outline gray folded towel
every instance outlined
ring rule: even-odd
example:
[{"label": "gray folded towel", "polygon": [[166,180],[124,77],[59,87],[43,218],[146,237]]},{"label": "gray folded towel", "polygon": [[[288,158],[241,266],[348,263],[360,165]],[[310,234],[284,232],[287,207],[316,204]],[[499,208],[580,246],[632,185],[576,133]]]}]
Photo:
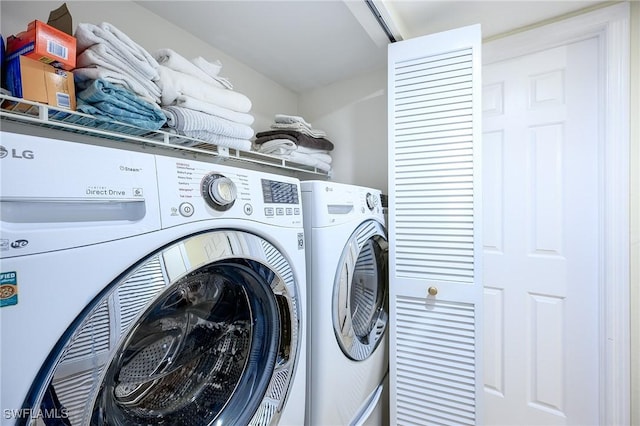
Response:
[{"label": "gray folded towel", "polygon": [[323,137],[318,138],[310,136],[294,130],[278,129],[280,130],[263,131],[256,134],[255,144],[259,145],[270,140],[277,139],[290,139],[300,146],[330,151],[334,149],[333,143],[327,139]]}]

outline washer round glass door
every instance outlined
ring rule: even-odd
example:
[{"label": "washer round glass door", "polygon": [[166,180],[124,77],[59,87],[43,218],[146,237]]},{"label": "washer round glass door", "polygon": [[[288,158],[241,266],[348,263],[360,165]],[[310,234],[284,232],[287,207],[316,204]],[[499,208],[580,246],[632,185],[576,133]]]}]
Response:
[{"label": "washer round glass door", "polygon": [[149,257],[122,278],[105,289],[83,313],[50,355],[48,365],[41,372],[43,386],[34,390],[28,407],[37,407],[34,413],[52,409],[64,416],[70,425],[209,425],[269,425],[277,422],[294,372],[299,339],[300,318],[297,288],[288,262],[278,250],[262,238],[241,231],[213,231],[186,238]]},{"label": "washer round glass door", "polygon": [[387,262],[388,246],[383,225],[374,221],[368,221],[361,224],[352,234],[343,251],[334,284],[333,297],[333,322],[335,335],[344,354],[351,359],[359,361],[368,358],[375,350],[381,341],[387,326],[388,316],[385,307],[388,288]]}]

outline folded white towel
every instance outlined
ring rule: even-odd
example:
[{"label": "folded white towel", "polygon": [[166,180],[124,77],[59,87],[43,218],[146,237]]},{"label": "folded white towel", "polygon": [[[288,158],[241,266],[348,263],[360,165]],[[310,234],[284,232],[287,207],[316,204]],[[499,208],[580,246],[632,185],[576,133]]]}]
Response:
[{"label": "folded white towel", "polygon": [[159,64],[167,67],[173,70],[187,74],[197,78],[207,83],[222,88],[226,87],[203,71],[193,63],[171,49],[166,48],[156,51],[153,55],[154,57]]},{"label": "folded white towel", "polygon": [[317,154],[321,153],[328,154],[332,151],[327,150],[305,147],[307,146],[298,145],[297,147],[297,151],[302,153],[313,154]]},{"label": "folded white towel", "polygon": [[321,165],[330,165],[332,162],[332,157],[327,151],[299,146],[289,139],[275,139],[256,145],[255,150],[261,153],[281,156],[285,156],[291,154],[291,158],[301,158],[306,162],[302,164],[315,165],[317,160]]},{"label": "folded white towel", "polygon": [[75,34],[78,55],[93,45],[103,45],[111,54],[120,58],[121,62],[128,64],[128,67],[136,69],[143,75],[147,76],[154,81],[159,78],[157,61],[143,48],[115,27],[107,23],[103,23],[99,26],[87,23],[81,23],[77,26]]},{"label": "folded white towel", "polygon": [[220,60],[216,60],[213,62],[208,61],[200,56],[193,59],[192,62],[201,69],[205,72],[212,77],[218,76],[222,68],[222,64]]},{"label": "folded white towel", "polygon": [[157,69],[158,64],[149,52],[140,45],[134,41],[123,32],[108,22],[101,22],[100,27],[112,37],[112,43],[116,45],[115,39],[119,42],[118,47],[126,46],[128,48],[132,55],[139,59],[141,62],[145,62],[150,64]]},{"label": "folded white towel", "polygon": [[161,101],[162,105],[170,105],[174,104],[178,96],[185,95],[239,112],[245,113],[250,111],[252,105],[250,99],[246,96],[238,92],[209,85],[194,77],[187,74],[175,71],[167,67],[161,65],[159,68],[160,76],[159,85],[162,91]]},{"label": "folded white towel", "polygon": [[321,130],[308,128],[308,126],[302,123],[274,123],[270,125],[272,129],[279,129],[294,130],[312,137],[317,138],[324,138],[327,136],[325,132]]},{"label": "folded white towel", "polygon": [[274,139],[258,145],[256,151],[262,153],[266,154],[279,155],[284,155],[289,154],[297,148],[296,144],[292,141],[288,139]]},{"label": "folded white towel", "polygon": [[253,129],[249,126],[191,109],[173,106],[167,106],[162,108],[167,118],[167,125],[179,131],[205,131],[224,136],[241,139],[250,139],[254,134]]},{"label": "folded white towel", "polygon": [[222,63],[218,60],[212,63],[208,61],[202,57],[197,57],[192,59],[192,63],[212,78],[225,87],[229,89],[233,89],[233,86],[229,80],[225,78],[220,76],[219,73],[222,67]]},{"label": "folded white towel", "polygon": [[177,106],[199,111],[213,115],[239,123],[249,125],[253,124],[255,118],[252,114],[238,112],[204,101],[185,95],[181,95],[176,98],[175,105]]},{"label": "folded white towel", "polygon": [[301,123],[309,128],[313,127],[307,122],[306,122],[304,118],[300,116],[281,114],[276,114],[274,120],[275,123],[292,124],[297,123]]},{"label": "folded white towel", "polygon": [[112,50],[101,44],[96,44],[86,49],[77,56],[76,64],[77,68],[101,68],[110,72],[115,76],[120,75],[123,80],[133,80],[129,85],[132,91],[141,96],[155,99],[156,104],[159,101],[161,92],[156,82],[151,79],[152,76],[148,73],[145,74],[139,67],[130,67],[128,62],[122,61],[121,57],[113,54]]},{"label": "folded white towel", "polygon": [[[200,141],[213,144],[219,146],[245,151],[250,151],[252,146],[251,141],[219,135],[211,132],[198,130],[194,131],[177,132],[191,138],[197,139]],[[202,142],[192,142],[184,145],[190,146],[197,145]]]},{"label": "folded white towel", "polygon": [[292,152],[281,157],[306,165],[315,167],[326,172],[330,172],[332,168],[330,164],[313,157],[307,154],[292,151]]},{"label": "folded white towel", "polygon": [[311,157],[323,162],[324,163],[331,164],[332,162],[332,158],[330,154],[324,153],[302,153],[301,151],[297,150],[298,153],[308,155]]},{"label": "folded white towel", "polygon": [[73,71],[75,82],[80,86],[85,82],[89,80],[95,80],[102,79],[125,88],[134,93],[141,98],[155,104],[158,104],[160,100],[159,96],[154,93],[153,94],[138,82],[125,74],[98,66],[91,66],[93,67],[75,68]]}]

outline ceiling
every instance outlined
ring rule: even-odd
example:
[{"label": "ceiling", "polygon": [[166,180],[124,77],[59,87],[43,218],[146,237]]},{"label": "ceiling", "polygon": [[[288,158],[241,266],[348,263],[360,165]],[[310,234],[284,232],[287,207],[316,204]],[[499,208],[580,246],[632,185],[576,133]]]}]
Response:
[{"label": "ceiling", "polygon": [[[287,0],[283,1],[259,0],[173,1],[141,0],[138,4],[184,29],[206,42],[294,92],[302,93],[320,88],[336,82],[381,69],[386,66],[386,55],[389,38],[375,19],[365,0]],[[402,40],[473,24],[480,23],[484,39],[600,3],[596,0],[544,1],[490,1],[370,0],[393,35]]]}]

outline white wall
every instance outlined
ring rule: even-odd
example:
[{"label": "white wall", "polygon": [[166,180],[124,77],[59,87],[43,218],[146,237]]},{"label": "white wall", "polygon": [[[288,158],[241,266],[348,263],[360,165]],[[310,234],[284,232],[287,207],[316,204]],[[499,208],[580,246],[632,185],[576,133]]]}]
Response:
[{"label": "white wall", "polygon": [[340,182],[372,187],[387,193],[387,123],[386,68],[379,71],[335,84],[300,96],[299,111],[313,126],[326,131],[329,139],[335,144],[333,155],[333,175],[332,180]]},{"label": "white wall", "polygon": [[[298,98],[297,94],[285,88],[252,69],[156,15],[132,1],[73,1],[65,1],[73,19],[74,32],[78,23],[94,23],[109,22],[147,50],[153,52],[162,48],[170,48],[187,58],[201,56],[210,61],[218,59],[223,63],[221,75],[230,79],[235,90],[249,97],[253,105],[251,112],[256,119],[252,127],[258,132],[269,128],[275,113],[295,113],[298,107]],[[5,41],[8,36],[25,30],[28,23],[36,19],[46,22],[50,11],[62,5],[64,1],[9,1],[1,0],[0,5],[0,28]]]}]

